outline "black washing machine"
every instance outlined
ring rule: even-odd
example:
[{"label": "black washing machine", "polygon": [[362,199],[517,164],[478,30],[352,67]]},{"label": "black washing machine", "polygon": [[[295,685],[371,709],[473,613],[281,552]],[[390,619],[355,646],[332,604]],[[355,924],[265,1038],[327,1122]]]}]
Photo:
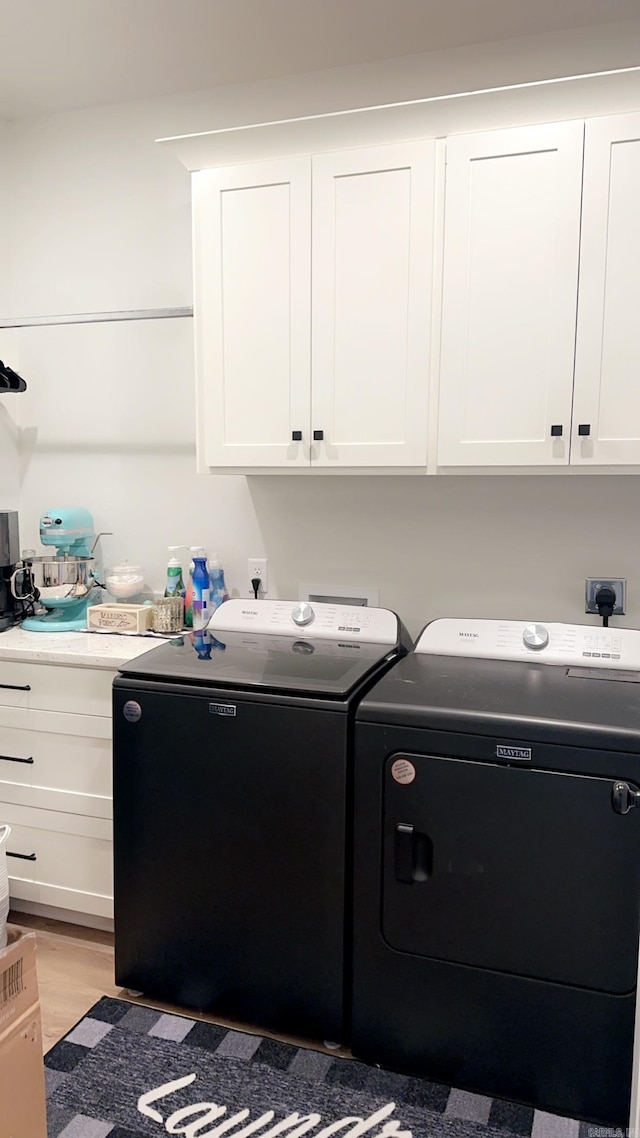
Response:
[{"label": "black washing machine", "polygon": [[348,799],[355,707],[368,688],[407,648],[397,617],[384,609],[233,600],[217,609],[206,633],[195,633],[131,660],[114,682],[114,816],[116,981],[121,985],[187,1008],[201,1009],[248,1024],[317,1039],[344,1041],[345,945],[351,839]]},{"label": "black washing machine", "polygon": [[352,1049],[363,1059],[484,1094],[509,1098],[553,1112],[609,1125],[627,1126],[631,1100],[640,900],[640,631],[561,625],[526,625],[522,622],[440,620],[428,625],[415,650],[381,679],[359,705],[356,728],[353,998]]}]

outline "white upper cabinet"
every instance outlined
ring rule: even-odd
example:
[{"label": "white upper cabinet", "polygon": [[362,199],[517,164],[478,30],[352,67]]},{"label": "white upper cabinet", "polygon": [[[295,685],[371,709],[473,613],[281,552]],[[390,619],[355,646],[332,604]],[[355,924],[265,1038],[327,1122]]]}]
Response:
[{"label": "white upper cabinet", "polygon": [[582,122],[520,128],[457,137],[447,140],[443,305],[439,401],[438,464],[442,466],[561,465],[569,462],[579,251],[583,144]]},{"label": "white upper cabinet", "polygon": [[317,467],[378,467],[425,466],[427,459],[427,430],[434,212],[435,142],[423,141],[322,155],[313,159],[312,347],[312,464]]},{"label": "white upper cabinet", "polygon": [[309,465],[310,383],[311,159],[296,158],[231,168],[206,170],[193,175],[196,366],[198,393],[198,447],[200,467],[292,467]]},{"label": "white upper cabinet", "polygon": [[571,461],[576,464],[640,464],[640,113],[594,119],[586,124],[583,209],[574,406]]}]

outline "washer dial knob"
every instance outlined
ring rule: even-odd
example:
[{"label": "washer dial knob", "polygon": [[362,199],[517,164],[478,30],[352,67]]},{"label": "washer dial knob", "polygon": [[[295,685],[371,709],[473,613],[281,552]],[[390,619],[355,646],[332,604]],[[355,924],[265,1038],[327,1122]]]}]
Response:
[{"label": "washer dial knob", "polygon": [[314,611],[311,605],[306,602],[301,602],[294,607],[292,611],[292,618],[295,624],[299,626],[307,626],[313,622],[315,615]]},{"label": "washer dial knob", "polygon": [[534,623],[526,626],[523,632],[523,642],[526,647],[535,651],[539,651],[545,648],[549,642],[549,634],[547,629],[543,624]]}]

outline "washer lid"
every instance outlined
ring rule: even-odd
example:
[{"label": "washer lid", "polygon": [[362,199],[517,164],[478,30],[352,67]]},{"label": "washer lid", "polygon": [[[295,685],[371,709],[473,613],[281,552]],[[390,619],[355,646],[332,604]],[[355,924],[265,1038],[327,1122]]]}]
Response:
[{"label": "washer lid", "polygon": [[121,673],[127,676],[219,687],[247,688],[344,698],[372,669],[395,652],[395,645],[316,638],[300,630],[295,638],[289,635],[262,635],[249,632],[198,632],[185,635],[135,658],[121,668]]}]

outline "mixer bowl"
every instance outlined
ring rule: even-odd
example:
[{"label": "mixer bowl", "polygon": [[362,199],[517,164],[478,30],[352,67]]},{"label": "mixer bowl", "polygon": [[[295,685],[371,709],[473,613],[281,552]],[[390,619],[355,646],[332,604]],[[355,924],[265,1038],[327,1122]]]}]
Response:
[{"label": "mixer bowl", "polygon": [[35,583],[41,594],[40,599],[45,604],[65,599],[79,600],[86,596],[93,587],[91,572],[94,562],[94,558],[65,556],[67,557],[37,557],[30,560]]}]

